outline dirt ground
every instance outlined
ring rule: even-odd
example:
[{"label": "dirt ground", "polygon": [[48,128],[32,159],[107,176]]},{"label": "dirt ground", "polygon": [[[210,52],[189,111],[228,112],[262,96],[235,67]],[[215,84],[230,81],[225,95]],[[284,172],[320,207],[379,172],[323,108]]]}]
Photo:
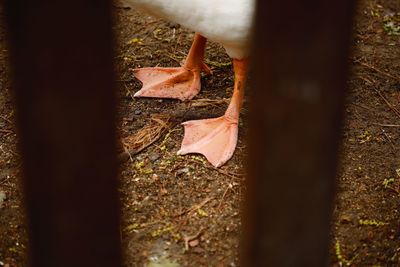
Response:
[{"label": "dirt ground", "polygon": [[[124,266],[190,266],[238,266],[237,252],[241,223],[240,219],[244,185],[244,169],[246,125],[246,104],[242,113],[238,147],[232,160],[220,169],[215,169],[200,156],[176,156],[184,133],[179,123],[185,120],[221,116],[225,110],[232,91],[233,81],[231,61],[219,44],[209,42],[206,53],[206,61],[213,70],[214,75],[202,77],[202,92],[192,101],[187,103],[171,100],[136,99],[132,96],[142,85],[133,78],[130,68],[145,66],[179,66],[190,46],[194,33],[175,24],[139,14],[121,4],[114,4],[116,23],[114,28],[118,41],[115,58],[118,77],[118,91],[120,96],[118,129],[121,137],[121,181],[119,190],[122,206],[121,235],[124,252]],[[347,97],[346,118],[343,129],[340,166],[338,176],[338,192],[332,223],[330,254],[330,266],[400,266],[400,241],[399,214],[400,170],[400,2],[396,0],[366,0],[359,6],[354,29],[353,54],[349,60],[353,70],[349,82],[350,91]],[[17,139],[13,122],[14,111],[10,95],[9,69],[4,28],[0,26],[0,266],[26,266],[27,238],[21,201],[22,194],[18,180],[20,161],[16,146]]]}]

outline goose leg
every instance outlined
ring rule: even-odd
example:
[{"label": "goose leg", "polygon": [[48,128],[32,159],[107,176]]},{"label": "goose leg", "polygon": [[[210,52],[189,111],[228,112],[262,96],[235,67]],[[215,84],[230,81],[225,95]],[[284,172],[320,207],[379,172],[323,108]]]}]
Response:
[{"label": "goose leg", "polygon": [[191,153],[199,153],[204,155],[210,163],[216,167],[222,166],[224,164],[232,157],[237,143],[238,133],[238,125],[240,109],[243,101],[245,78],[246,80],[247,59],[240,60],[234,59],[233,63],[234,67],[235,77],[234,92],[230,103],[225,113],[222,117],[210,119],[188,121],[184,123],[185,135],[181,147],[177,154],[181,155]]},{"label": "goose leg", "polygon": [[193,43],[183,66],[174,68],[164,68],[160,67],[133,69],[134,76],[142,82],[144,87],[133,96],[138,97],[173,98],[183,100],[189,100],[199,93],[201,87],[200,82],[200,73],[202,70],[211,75],[211,70],[204,62],[204,52],[207,39],[196,32]]}]

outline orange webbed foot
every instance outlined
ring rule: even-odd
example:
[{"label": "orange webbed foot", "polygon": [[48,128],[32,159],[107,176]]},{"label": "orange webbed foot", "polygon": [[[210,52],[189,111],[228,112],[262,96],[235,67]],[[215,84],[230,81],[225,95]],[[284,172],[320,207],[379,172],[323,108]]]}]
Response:
[{"label": "orange webbed foot", "polygon": [[191,153],[196,153],[203,154],[212,165],[216,167],[220,167],[232,157],[235,150],[238,138],[238,125],[240,109],[243,101],[244,91],[244,86],[248,60],[244,59],[240,60],[234,59],[235,82],[233,96],[224,116],[218,118],[202,120],[194,120],[183,123],[185,132],[181,148],[177,153],[180,155]]},{"label": "orange webbed foot", "polygon": [[207,39],[196,32],[192,46],[183,66],[174,68],[165,68],[159,67],[149,68],[133,69],[134,76],[143,82],[143,87],[133,96],[138,97],[174,98],[182,100],[183,101],[191,99],[199,93],[201,86],[200,82],[201,74],[201,70],[211,75],[212,71],[204,62],[204,51]]},{"label": "orange webbed foot", "polygon": [[152,68],[133,69],[134,76],[143,83],[143,87],[139,91],[135,93],[134,97],[144,97],[167,98],[179,99],[183,101],[191,99],[199,93],[201,87],[200,80],[200,70],[189,70],[184,67],[170,68],[163,68],[158,67]]},{"label": "orange webbed foot", "polygon": [[183,123],[185,131],[184,137],[181,148],[178,152],[178,155],[182,155],[190,153],[198,153],[204,155],[211,164],[216,167],[219,167],[226,163],[233,155],[237,143],[238,135],[238,121],[229,119],[225,116],[222,117],[202,120],[194,120]]}]

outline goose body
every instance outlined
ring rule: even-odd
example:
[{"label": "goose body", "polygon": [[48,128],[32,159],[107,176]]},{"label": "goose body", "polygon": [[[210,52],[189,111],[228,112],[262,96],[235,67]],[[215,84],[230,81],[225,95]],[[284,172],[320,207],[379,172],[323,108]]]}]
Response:
[{"label": "goose body", "polygon": [[253,19],[256,5],[255,0],[125,0],[139,9],[151,14],[180,24],[185,27],[197,32],[209,39],[222,44],[230,57],[240,59],[247,57],[249,53],[249,49],[252,30]]}]

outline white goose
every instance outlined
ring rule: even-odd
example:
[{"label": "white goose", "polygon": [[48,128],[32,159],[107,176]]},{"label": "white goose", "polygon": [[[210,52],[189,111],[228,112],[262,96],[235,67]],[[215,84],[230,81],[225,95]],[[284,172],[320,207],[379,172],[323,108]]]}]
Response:
[{"label": "white goose", "polygon": [[143,88],[134,95],[138,97],[176,98],[183,101],[191,99],[200,92],[200,71],[211,73],[211,69],[203,62],[206,42],[208,38],[223,45],[229,56],[233,58],[235,77],[234,92],[228,108],[223,117],[203,120],[194,120],[183,123],[185,130],[184,138],[178,154],[197,153],[203,154],[211,164],[218,167],[227,162],[232,156],[236,146],[238,133],[238,124],[240,109],[243,101],[244,87],[248,62],[249,50],[256,0],[125,0],[140,9],[165,19],[170,20],[196,31],[193,43],[183,66],[176,68],[143,68],[134,70],[134,76],[143,82]]}]

